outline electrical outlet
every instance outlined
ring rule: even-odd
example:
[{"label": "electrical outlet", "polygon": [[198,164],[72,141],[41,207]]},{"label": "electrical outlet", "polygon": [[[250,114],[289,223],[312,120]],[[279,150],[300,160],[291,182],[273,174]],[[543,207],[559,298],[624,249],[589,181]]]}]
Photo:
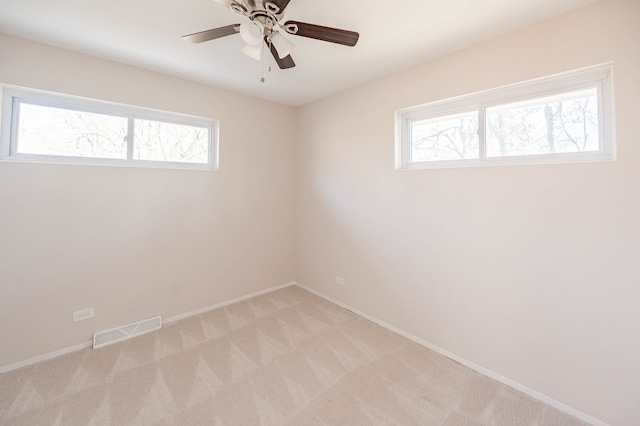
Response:
[{"label": "electrical outlet", "polygon": [[95,309],[96,308],[93,307],[89,308],[78,311],[73,312],[73,322],[76,322],[86,320],[95,316]]},{"label": "electrical outlet", "polygon": [[343,277],[337,276],[336,275],[335,280],[336,284],[343,286],[344,285],[344,281]]}]

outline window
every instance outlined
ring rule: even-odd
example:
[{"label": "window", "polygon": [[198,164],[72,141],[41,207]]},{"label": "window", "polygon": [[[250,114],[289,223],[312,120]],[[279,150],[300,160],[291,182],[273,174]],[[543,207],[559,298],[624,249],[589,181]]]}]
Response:
[{"label": "window", "polygon": [[5,160],[154,167],[200,169],[210,170],[215,168],[217,163],[217,124],[215,120],[183,115],[23,89],[4,88],[3,94],[1,158]]},{"label": "window", "polygon": [[611,65],[606,65],[546,78],[476,94],[401,110],[396,113],[396,169],[412,169],[514,164],[532,164],[562,162],[606,161],[614,159],[613,123],[611,93]]}]

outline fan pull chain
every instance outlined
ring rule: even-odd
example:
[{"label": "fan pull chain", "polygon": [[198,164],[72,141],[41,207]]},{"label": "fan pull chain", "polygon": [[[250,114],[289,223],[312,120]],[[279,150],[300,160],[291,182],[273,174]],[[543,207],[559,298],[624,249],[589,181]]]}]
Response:
[{"label": "fan pull chain", "polygon": [[268,58],[266,58],[267,52],[266,54],[264,47],[264,43],[262,49],[263,49],[261,69],[261,78],[260,80],[263,84],[265,81],[264,73],[265,65],[265,61],[268,61]]},{"label": "fan pull chain", "polygon": [[[272,69],[271,64],[271,58],[269,54],[271,50],[271,42],[272,41],[268,40],[268,47],[269,52],[264,52],[264,44],[263,47],[262,65],[261,70],[262,72],[260,81],[263,83],[266,81],[264,76],[265,72],[265,67],[267,68],[269,73],[271,73]],[[267,61],[266,63],[265,65],[265,61]]]}]

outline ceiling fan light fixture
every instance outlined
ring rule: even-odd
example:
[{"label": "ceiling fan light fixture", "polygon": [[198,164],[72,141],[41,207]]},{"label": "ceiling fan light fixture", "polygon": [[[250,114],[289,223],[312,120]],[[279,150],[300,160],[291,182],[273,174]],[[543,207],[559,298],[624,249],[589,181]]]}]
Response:
[{"label": "ceiling fan light fixture", "polygon": [[284,37],[278,32],[274,31],[271,36],[270,39],[277,52],[280,59],[282,59],[286,57],[292,53],[296,45]]},{"label": "ceiling fan light fixture", "polygon": [[262,45],[260,44],[257,45],[253,44],[245,43],[241,50],[244,54],[255,60],[259,61],[261,60],[262,52]]},{"label": "ceiling fan light fixture", "polygon": [[255,21],[249,21],[247,22],[243,22],[240,26],[240,33],[242,38],[247,44],[252,45],[261,45],[263,38],[263,33],[264,27],[262,23]]}]

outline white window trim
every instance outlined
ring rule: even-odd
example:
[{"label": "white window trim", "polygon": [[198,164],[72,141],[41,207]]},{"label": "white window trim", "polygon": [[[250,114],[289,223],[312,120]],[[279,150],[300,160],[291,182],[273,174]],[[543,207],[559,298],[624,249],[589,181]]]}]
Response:
[{"label": "white window trim", "polygon": [[[98,165],[154,168],[183,169],[194,170],[218,170],[218,138],[219,124],[217,120],[109,102],[37,90],[5,85],[0,85],[0,93],[2,97],[0,116],[0,161],[7,161],[64,164]],[[16,153],[16,135],[11,133],[16,122],[17,109],[13,107],[16,99],[25,101],[29,103],[44,106],[72,109],[127,118],[129,123],[127,138],[127,159],[115,159]],[[209,129],[209,138],[208,143],[209,161],[205,163],[171,162],[139,160],[133,159],[132,123],[134,119],[144,119],[205,128]]]},{"label": "white window trim", "polygon": [[[395,170],[406,170],[516,165],[612,161],[616,159],[613,90],[612,86],[613,74],[612,62],[578,70],[505,86],[499,88],[402,109],[395,112],[396,135],[395,140]],[[485,109],[489,107],[585,89],[596,88],[598,92],[600,125],[599,129],[600,151],[569,153],[558,153],[502,157],[485,157]],[[445,161],[410,162],[409,124],[412,120],[433,118],[452,114],[478,111],[480,159],[465,159]]]}]

